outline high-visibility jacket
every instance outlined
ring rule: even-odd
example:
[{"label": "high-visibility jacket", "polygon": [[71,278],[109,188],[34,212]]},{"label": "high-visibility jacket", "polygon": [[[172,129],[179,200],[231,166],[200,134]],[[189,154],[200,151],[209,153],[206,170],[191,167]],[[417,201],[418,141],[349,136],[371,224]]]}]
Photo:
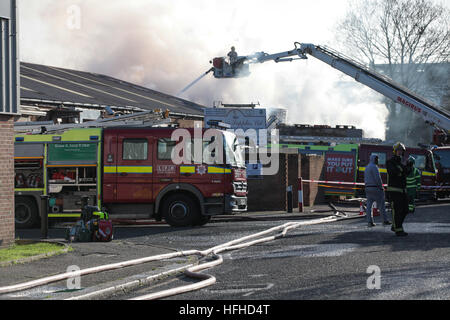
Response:
[{"label": "high-visibility jacket", "polygon": [[414,189],[419,190],[421,186],[421,174],[419,170],[417,168],[413,167],[406,179],[406,188],[409,189],[416,188]]},{"label": "high-visibility jacket", "polygon": [[406,179],[406,187],[408,198],[408,211],[411,213],[415,211],[415,200],[417,197],[417,195],[421,185],[421,174],[420,172],[417,168],[413,167]]}]

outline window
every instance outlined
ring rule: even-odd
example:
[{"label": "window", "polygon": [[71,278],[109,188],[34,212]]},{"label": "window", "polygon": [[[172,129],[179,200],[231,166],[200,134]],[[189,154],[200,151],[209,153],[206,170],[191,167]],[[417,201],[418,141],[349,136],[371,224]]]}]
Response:
[{"label": "window", "polygon": [[195,154],[196,150],[193,138],[185,142],[178,142],[163,138],[158,140],[158,160],[173,160],[172,154],[177,143],[184,143],[184,145],[178,147],[182,148],[182,152],[186,152],[185,157],[181,160],[186,164],[198,163],[215,164],[223,164],[223,160],[218,158],[222,155],[222,150],[215,150],[215,145],[210,146],[211,142],[209,141],[204,141],[200,140],[201,149],[198,155]]},{"label": "window", "polygon": [[201,147],[201,153],[196,158],[195,151],[195,140],[191,140],[187,145],[187,149],[191,156],[190,161],[197,163],[203,163],[212,165],[213,164],[223,164],[222,160],[217,158],[221,156],[220,150],[216,150],[216,146],[212,144],[215,140],[214,139],[210,141],[200,141]]},{"label": "window", "polygon": [[421,170],[424,170],[426,167],[426,157],[425,155],[421,155],[411,154],[411,156],[415,158],[415,167]]},{"label": "window", "polygon": [[[205,161],[204,157],[206,156],[205,151],[205,149],[208,144],[209,143],[202,140],[198,141],[202,147],[202,148],[198,155],[196,156],[195,152],[196,152],[194,139],[190,139],[192,140],[187,141],[185,145],[185,149],[188,155],[187,160],[192,163],[202,163]],[[213,164],[208,162],[207,162],[209,164]]]},{"label": "window", "polygon": [[382,152],[373,152],[372,151],[371,156],[374,155],[378,156],[378,165],[384,166],[385,164],[386,166],[386,153]]},{"label": "window", "polygon": [[148,150],[148,141],[145,139],[124,139],[123,142],[123,160],[147,160]]},{"label": "window", "polygon": [[158,156],[157,156],[159,160],[172,160],[172,153],[174,148],[176,144],[176,142],[169,139],[164,138],[158,140]]},{"label": "window", "polygon": [[434,151],[436,164],[437,163],[439,163],[442,168],[450,168],[450,149],[444,149],[440,150],[436,150]]}]

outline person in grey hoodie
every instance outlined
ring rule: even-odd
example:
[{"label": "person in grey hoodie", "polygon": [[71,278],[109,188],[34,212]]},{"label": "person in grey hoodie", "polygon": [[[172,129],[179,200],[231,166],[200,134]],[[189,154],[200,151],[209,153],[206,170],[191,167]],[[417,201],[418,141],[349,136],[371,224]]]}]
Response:
[{"label": "person in grey hoodie", "polygon": [[375,201],[377,203],[377,207],[382,215],[384,221],[383,224],[386,225],[391,225],[387,214],[385,208],[385,196],[382,182],[378,167],[378,156],[373,153],[370,157],[370,164],[366,167],[364,175],[365,190],[367,201],[366,214],[368,226],[371,227],[376,226],[373,220],[372,211],[372,206]]}]

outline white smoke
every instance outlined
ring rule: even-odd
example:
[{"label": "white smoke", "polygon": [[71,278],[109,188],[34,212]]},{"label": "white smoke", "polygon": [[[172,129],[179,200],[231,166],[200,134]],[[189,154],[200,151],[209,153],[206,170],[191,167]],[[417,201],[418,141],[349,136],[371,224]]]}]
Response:
[{"label": "white smoke", "polygon": [[[135,0],[131,1],[113,0],[41,0],[29,2],[20,9],[21,27],[21,60],[25,61],[75,69],[108,75],[163,92],[174,95],[212,66],[208,62],[216,56],[225,56],[233,44],[239,55],[247,55],[257,51],[272,53],[294,49],[294,41],[332,45],[334,21],[345,13],[346,5],[343,1],[324,0],[308,1],[280,0],[275,1],[235,0],[222,1],[210,0]],[[248,78],[219,80],[208,75],[180,97],[211,107],[216,100],[225,103],[259,103],[263,107],[277,107],[288,108],[288,123],[321,124],[333,125],[342,124],[353,125],[364,130],[366,137],[384,138],[384,123],[387,113],[380,96],[328,66],[310,56],[307,61],[303,60],[277,64],[270,62],[260,65],[251,65],[251,74]],[[74,23],[74,6],[79,9],[79,27]]]}]

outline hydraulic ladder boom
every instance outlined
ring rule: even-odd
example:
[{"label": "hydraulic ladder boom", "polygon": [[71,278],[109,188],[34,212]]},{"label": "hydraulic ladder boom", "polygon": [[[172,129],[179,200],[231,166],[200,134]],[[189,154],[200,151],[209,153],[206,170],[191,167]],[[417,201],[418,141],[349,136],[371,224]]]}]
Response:
[{"label": "hydraulic ladder boom", "polygon": [[[296,42],[294,50],[269,55],[263,52],[259,52],[246,57],[248,63],[261,63],[269,61],[281,62],[307,58],[306,54],[311,55],[338,70],[350,76],[359,82],[371,88],[396,102],[405,106],[421,116],[426,122],[450,133],[450,112],[418,95],[387,77],[329,48],[312,44],[303,44]],[[293,56],[298,56],[298,58],[289,58]]]}]

